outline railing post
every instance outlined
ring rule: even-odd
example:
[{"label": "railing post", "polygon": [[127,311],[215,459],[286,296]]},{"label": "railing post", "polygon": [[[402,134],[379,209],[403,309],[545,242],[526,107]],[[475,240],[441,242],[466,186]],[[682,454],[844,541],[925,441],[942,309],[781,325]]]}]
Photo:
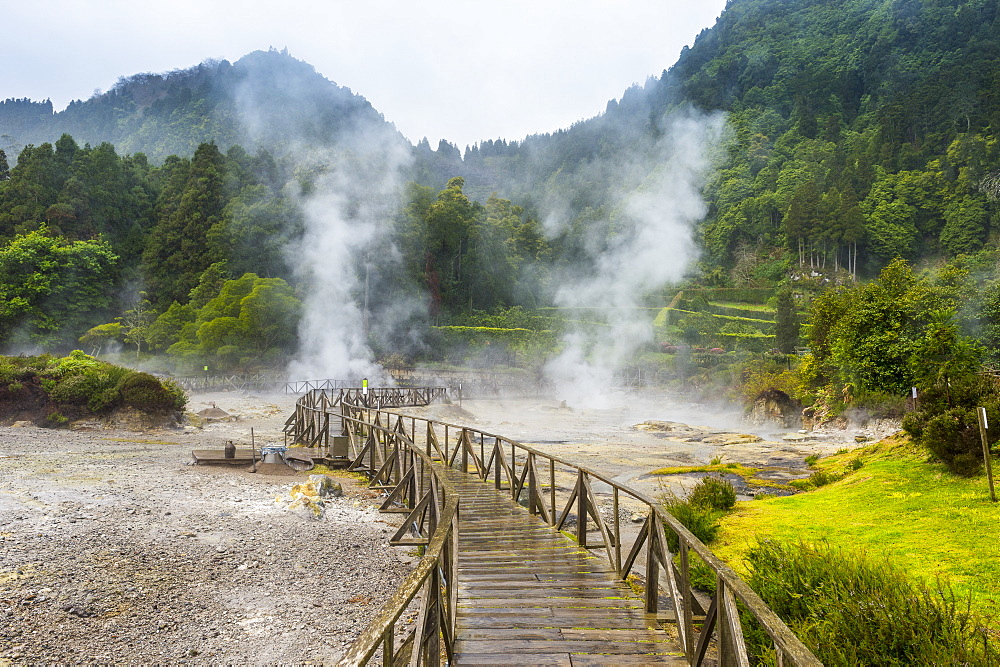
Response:
[{"label": "railing post", "polygon": [[462,460],[462,473],[468,473],[468,447],[470,440],[468,434],[468,430],[463,429],[460,436],[458,446],[461,446]]},{"label": "railing post", "polygon": [[658,607],[658,593],[659,567],[655,552],[657,532],[654,528],[654,523],[657,519],[655,512],[651,511],[647,520],[649,533],[648,540],[646,544],[646,554],[645,611],[649,614],[656,614]]},{"label": "railing post", "polygon": [[528,509],[530,514],[534,515],[538,513],[538,503],[537,482],[535,474],[534,453],[528,452],[526,464],[528,468],[527,473],[527,482],[529,487],[528,504]]},{"label": "railing post", "polygon": [[695,650],[695,646],[693,622],[693,595],[690,582],[689,548],[685,540],[679,540],[680,579],[679,584],[682,600],[674,602],[677,625],[683,624],[685,631],[683,635],[686,640],[685,652],[691,656]]},{"label": "railing post", "polygon": [[551,506],[550,523],[553,527],[556,525],[558,513],[558,509],[556,505],[555,465],[554,459],[549,458],[550,468],[550,480],[550,496]]},{"label": "railing post", "polygon": [[587,509],[588,501],[585,486],[583,480],[584,473],[581,469],[578,474],[577,489],[577,541],[581,547],[587,547]]},{"label": "railing post", "polygon": [[394,632],[394,628],[390,626],[383,635],[383,650],[382,661],[383,667],[392,667],[394,660],[394,648],[393,644]]},{"label": "railing post", "polygon": [[619,491],[617,487],[613,487],[613,501],[614,523],[614,535],[615,543],[614,547],[615,559],[614,563],[615,571],[620,575],[622,574],[621,569],[621,535],[619,509]]},{"label": "railing post", "polygon": [[717,616],[716,631],[717,629],[717,639],[720,667],[730,667],[735,664],[731,652],[731,638],[729,630],[729,621],[725,602],[726,584],[723,578],[717,575],[716,580]]}]

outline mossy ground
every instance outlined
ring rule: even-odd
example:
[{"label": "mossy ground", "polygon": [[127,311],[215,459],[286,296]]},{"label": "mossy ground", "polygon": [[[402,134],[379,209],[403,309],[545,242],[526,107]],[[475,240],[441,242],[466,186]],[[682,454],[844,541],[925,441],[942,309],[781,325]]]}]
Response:
[{"label": "mossy ground", "polygon": [[[836,546],[884,554],[912,576],[933,582],[938,577],[950,582],[960,595],[971,595],[975,608],[994,619],[1000,611],[1000,542],[995,534],[1000,520],[1000,503],[991,502],[985,474],[964,479],[950,474],[943,465],[929,462],[926,452],[899,435],[864,448],[822,459],[815,468],[838,475],[846,472],[842,479],[813,491],[785,497],[770,497],[737,504],[736,510],[721,519],[721,530],[711,549],[740,572],[744,554],[759,538],[774,538],[787,541],[826,542]],[[860,456],[863,466],[850,472],[849,464]]]}]

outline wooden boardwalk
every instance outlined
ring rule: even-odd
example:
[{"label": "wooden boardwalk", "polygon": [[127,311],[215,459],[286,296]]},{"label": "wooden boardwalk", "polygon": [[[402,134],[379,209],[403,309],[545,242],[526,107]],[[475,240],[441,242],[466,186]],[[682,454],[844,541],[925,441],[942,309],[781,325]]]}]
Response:
[{"label": "wooden boardwalk", "polygon": [[663,630],[655,617],[645,614],[643,600],[617,577],[605,559],[595,556],[512,501],[508,493],[499,492],[473,476],[450,469],[444,472],[460,492],[458,552],[458,598],[455,663],[459,665],[530,665],[688,664],[672,629]]}]

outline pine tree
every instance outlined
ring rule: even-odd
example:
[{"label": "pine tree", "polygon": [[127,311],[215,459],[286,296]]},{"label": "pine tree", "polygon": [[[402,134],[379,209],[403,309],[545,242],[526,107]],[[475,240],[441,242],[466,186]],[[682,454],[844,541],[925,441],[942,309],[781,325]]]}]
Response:
[{"label": "pine tree", "polygon": [[791,291],[786,288],[777,293],[776,320],[776,326],[775,331],[777,348],[784,354],[791,354],[799,341],[799,323],[796,318],[794,298]]},{"label": "pine tree", "polygon": [[[190,290],[197,286],[200,274],[209,266],[222,259],[207,241],[208,231],[220,220],[225,203],[225,159],[214,143],[199,145],[191,162],[182,190],[176,191],[181,172],[172,172],[157,207],[162,216],[153,230],[143,256],[143,266],[153,304],[167,304],[173,301],[186,302]],[[172,169],[183,169],[183,164],[174,163]]]}]

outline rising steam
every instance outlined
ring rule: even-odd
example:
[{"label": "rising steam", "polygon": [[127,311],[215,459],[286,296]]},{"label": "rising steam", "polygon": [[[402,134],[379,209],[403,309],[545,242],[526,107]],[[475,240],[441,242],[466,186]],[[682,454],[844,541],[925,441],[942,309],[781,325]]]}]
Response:
[{"label": "rising steam", "polygon": [[708,116],[685,111],[669,120],[667,131],[652,154],[654,163],[643,170],[649,175],[638,188],[621,196],[613,221],[617,233],[611,243],[596,238],[589,246],[603,249],[595,255],[586,275],[567,275],[556,294],[556,304],[563,307],[597,309],[607,313],[606,326],[572,327],[564,336],[562,353],[546,365],[545,371],[561,398],[579,407],[595,407],[595,399],[604,402],[615,372],[644,344],[652,340],[653,332],[648,315],[636,310],[642,296],[666,283],[679,280],[697,256],[696,243],[692,236],[694,224],[706,214],[707,209],[700,192],[713,162],[711,155],[720,142],[725,123],[721,113]]},{"label": "rising steam", "polygon": [[[313,192],[302,200],[306,228],[301,243],[291,259],[307,289],[303,299],[303,314],[299,332],[300,342],[298,357],[289,367],[289,376],[299,379],[335,379],[355,382],[367,377],[374,384],[392,384],[392,379],[376,362],[369,343],[369,331],[385,324],[385,311],[400,311],[400,305],[373,298],[381,289],[379,268],[399,259],[391,241],[391,214],[398,205],[400,170],[409,158],[409,153],[392,145],[382,145],[383,150],[355,160],[329,160],[330,170],[315,179]],[[396,316],[392,320],[399,322],[406,319]]]}]

